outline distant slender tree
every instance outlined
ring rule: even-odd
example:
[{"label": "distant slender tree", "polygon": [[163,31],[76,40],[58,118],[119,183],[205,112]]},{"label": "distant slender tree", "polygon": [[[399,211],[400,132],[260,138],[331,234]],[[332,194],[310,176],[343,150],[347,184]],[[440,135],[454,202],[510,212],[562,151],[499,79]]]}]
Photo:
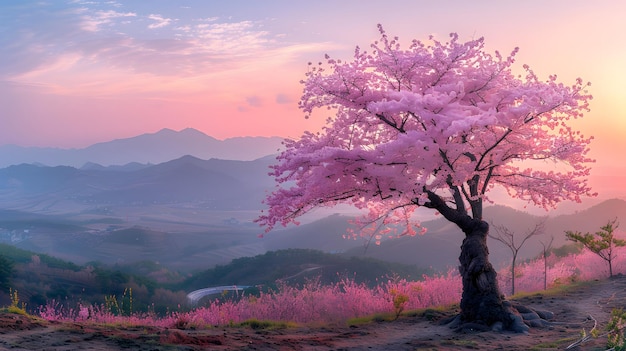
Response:
[{"label": "distant slender tree", "polygon": [[[517,48],[508,56],[486,52],[483,38],[463,42],[453,33],[448,42],[413,40],[405,49],[397,38],[391,37],[379,26],[381,37],[371,45],[371,52],[356,47],[353,58],[347,61],[326,57],[327,64],[311,65],[304,81],[304,91],[299,105],[308,118],[314,110],[330,110],[334,114],[320,132],[307,132],[298,140],[285,140],[285,147],[272,171],[278,183],[284,183],[264,200],[269,209],[256,220],[268,231],[280,224],[297,223],[297,218],[317,207],[346,203],[369,211],[361,220],[375,230],[381,222],[388,228],[402,228],[398,235],[424,233],[413,215],[418,207],[431,209],[458,226],[464,235],[459,262],[463,288],[459,316],[454,321],[461,329],[465,325],[510,329],[522,332],[527,330],[518,313],[504,300],[497,283],[496,272],[488,258],[487,237],[489,226],[483,219],[483,202],[489,200],[488,193],[497,186],[503,186],[512,197],[525,200],[548,209],[565,200],[580,201],[582,196],[593,196],[587,183],[590,159],[586,156],[591,139],[570,128],[569,121],[583,116],[591,99],[581,78],[569,85],[558,82],[556,75],[541,81],[526,64],[520,74],[512,70]],[[545,169],[546,160],[554,161],[559,167]],[[354,235],[370,236],[371,232],[362,231]],[[536,161],[542,161],[538,168],[530,168]]]},{"label": "distant slender tree", "polygon": [[489,234],[490,237],[502,243],[508,247],[512,253],[511,272],[511,295],[515,295],[515,275],[516,261],[520,250],[530,237],[539,235],[543,233],[545,225],[545,219],[543,219],[517,240],[520,242],[516,244],[516,234],[504,225],[497,225],[493,226],[495,234]]},{"label": "distant slender tree", "polygon": [[551,235],[550,240],[548,243],[541,241],[540,242],[543,248],[543,252],[544,270],[544,290],[547,290],[547,279],[548,263],[547,259],[550,253],[554,239],[554,235]]},{"label": "distant slender tree", "polygon": [[587,249],[596,254],[608,263],[609,269],[609,276],[613,277],[612,261],[614,260],[615,256],[614,248],[619,247],[626,246],[626,240],[615,238],[615,231],[619,225],[615,219],[609,222],[598,231],[593,234],[588,232],[584,234],[580,232],[566,231],[566,235],[567,239],[583,244]]}]

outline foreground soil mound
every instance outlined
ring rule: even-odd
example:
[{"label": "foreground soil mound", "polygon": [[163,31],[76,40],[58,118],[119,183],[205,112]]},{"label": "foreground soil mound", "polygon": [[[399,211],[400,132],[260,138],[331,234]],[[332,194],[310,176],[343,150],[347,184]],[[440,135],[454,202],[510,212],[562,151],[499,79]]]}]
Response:
[{"label": "foreground soil mound", "polygon": [[[31,317],[14,314],[0,314],[0,350],[193,350],[465,350],[470,349],[493,350],[561,350],[580,340],[583,328],[588,334],[595,325],[602,333],[609,320],[612,309],[626,307],[626,278],[619,277],[614,279],[585,283],[557,295],[547,294],[535,294],[516,300],[529,307],[554,312],[555,317],[551,326],[544,328],[532,328],[529,334],[497,333],[492,332],[474,333],[458,333],[439,323],[443,319],[451,316],[453,312],[444,313],[431,311],[413,316],[404,316],[395,321],[376,322],[355,326],[304,327],[279,329],[254,329],[246,327],[231,328],[223,327],[200,330],[100,325],[88,323],[67,323],[47,322]],[[606,336],[586,340],[579,349],[602,349],[606,344]]]}]

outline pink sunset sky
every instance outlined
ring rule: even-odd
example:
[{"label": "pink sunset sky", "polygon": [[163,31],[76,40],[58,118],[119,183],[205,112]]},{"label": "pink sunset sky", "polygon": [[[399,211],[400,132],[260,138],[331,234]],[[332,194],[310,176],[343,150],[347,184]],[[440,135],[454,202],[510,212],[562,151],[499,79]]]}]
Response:
[{"label": "pink sunset sky", "polygon": [[0,145],[81,148],[99,142],[156,132],[164,127],[176,130],[192,127],[219,139],[240,136],[276,136],[297,138],[303,131],[320,129],[326,116],[305,120],[297,105],[308,61],[322,61],[326,53],[337,58],[349,59],[356,45],[365,47],[378,38],[376,24],[381,23],[390,35],[397,35],[405,43],[414,38],[426,40],[430,34],[444,41],[450,32],[457,32],[463,40],[484,36],[488,50],[508,53],[518,46],[517,65],[527,64],[543,79],[554,73],[568,86],[578,77],[591,82],[592,111],[575,124],[586,135],[593,135],[592,156],[597,159],[592,180],[604,194],[622,191],[626,142],[626,102],[623,85],[626,80],[626,4],[622,1],[541,0],[521,1],[410,1],[324,0],[308,1],[276,0],[272,1],[134,0],[105,1],[89,0],[7,0],[0,3],[0,108],[1,114]]}]

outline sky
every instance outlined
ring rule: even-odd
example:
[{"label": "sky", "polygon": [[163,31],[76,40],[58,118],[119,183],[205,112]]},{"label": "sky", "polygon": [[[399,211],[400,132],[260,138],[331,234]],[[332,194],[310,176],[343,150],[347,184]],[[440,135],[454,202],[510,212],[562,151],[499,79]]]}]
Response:
[{"label": "sky", "polygon": [[[95,143],[155,132],[163,128],[175,129],[194,128],[219,139],[240,136],[273,136],[297,138],[306,130],[319,130],[326,117],[307,119],[297,107],[308,62],[324,61],[324,54],[349,60],[357,45],[365,47],[378,38],[377,24],[382,24],[388,33],[405,42],[415,38],[425,40],[431,35],[444,41],[452,31],[458,33],[462,41],[484,36],[487,50],[508,53],[519,46],[516,65],[528,64],[542,79],[553,73],[564,83],[571,84],[579,77],[592,83],[590,91],[594,98],[584,120],[573,122],[585,135],[594,135],[591,156],[597,159],[592,182],[605,192],[622,191],[626,142],[626,99],[622,98],[626,76],[626,1],[553,0],[499,1],[341,0],[300,1],[296,0],[240,1],[196,0],[2,0],[0,6],[0,143],[42,147],[81,148]],[[608,190],[606,183],[621,185]]]}]

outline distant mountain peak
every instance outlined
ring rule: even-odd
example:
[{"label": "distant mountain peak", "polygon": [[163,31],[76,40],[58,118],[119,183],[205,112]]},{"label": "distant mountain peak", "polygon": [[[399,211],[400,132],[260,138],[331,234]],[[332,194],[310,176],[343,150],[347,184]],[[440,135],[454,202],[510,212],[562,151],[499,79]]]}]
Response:
[{"label": "distant mountain peak", "polygon": [[161,129],[155,133],[145,133],[142,135],[159,134],[167,134],[178,133],[174,130],[169,128],[165,128]]},{"label": "distant mountain peak", "polygon": [[179,131],[179,133],[185,133],[183,134],[189,133],[200,134],[205,136],[209,136],[207,134],[200,131],[196,129],[188,127],[189,128],[185,128]]},{"label": "distant mountain peak", "polygon": [[168,128],[164,128],[154,133],[146,133],[142,135],[170,135],[174,134],[183,135],[189,135],[191,134],[203,136],[213,138],[206,134],[196,129],[189,127],[188,128],[180,129],[182,130],[178,131]]}]

